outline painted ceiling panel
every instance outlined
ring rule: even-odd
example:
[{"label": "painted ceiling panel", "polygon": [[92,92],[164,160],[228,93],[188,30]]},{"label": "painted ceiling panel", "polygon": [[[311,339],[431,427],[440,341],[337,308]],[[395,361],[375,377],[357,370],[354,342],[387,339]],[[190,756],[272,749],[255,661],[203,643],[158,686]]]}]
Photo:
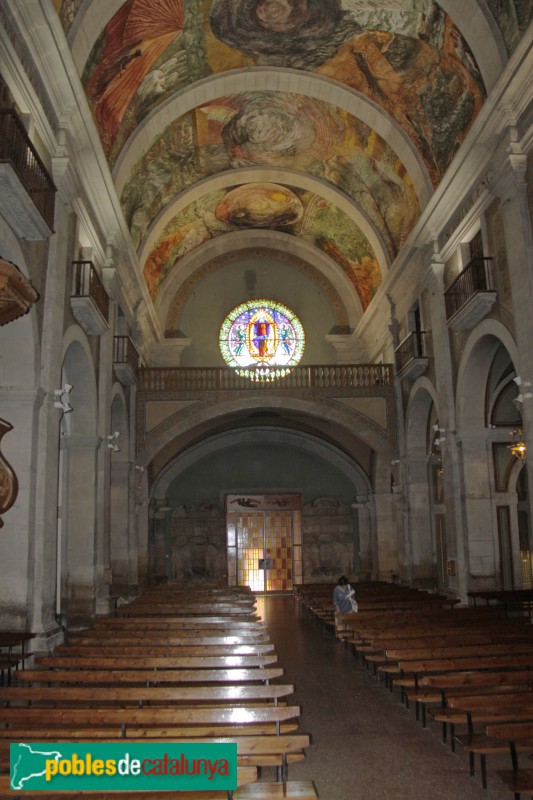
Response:
[{"label": "painted ceiling panel", "polygon": [[159,211],[187,187],[209,176],[232,168],[260,166],[298,170],[330,183],[351,198],[375,227],[393,260],[418,217],[420,209],[415,190],[402,162],[385,142],[369,127],[344,111],[322,101],[297,95],[264,91],[220,98],[174,121],[149,148],[134,170],[121,199],[134,244],[137,248]]},{"label": "painted ceiling panel", "polygon": [[210,239],[244,227],[257,228],[265,223],[269,226],[300,237],[329,255],[342,269],[354,287],[361,301],[362,307],[366,309],[381,281],[381,273],[372,248],[358,226],[340,209],[317,195],[297,188],[264,183],[260,184],[246,184],[206,195],[180,212],[164,230],[146,263],[144,273],[151,296],[155,298],[170,269],[176,268],[181,258]]},{"label": "painted ceiling panel", "polygon": [[[484,103],[485,85],[471,47],[460,31],[461,18],[453,20],[444,9],[451,5],[464,20],[467,10],[443,0],[442,6],[432,0],[145,0],[112,0],[107,7],[80,0],[55,0],[65,31],[73,30],[72,42],[81,36],[84,23],[88,57],[81,77],[111,170],[118,161],[126,167],[121,178],[121,202],[135,248],[143,255],[142,269],[152,298],[184,257],[208,241],[243,228],[283,231],[327,254],[346,273],[364,310],[369,305],[388,264],[392,264],[417,220],[432,188],[437,187]],[[532,0],[483,0],[485,17],[511,54],[531,20]],[[202,90],[212,78],[235,74],[235,86],[216,97]],[[302,74],[332,86],[329,103],[302,87]],[[214,178],[242,170],[261,170],[261,177],[230,180],[213,186]],[[358,117],[357,98],[364,98],[375,116]],[[239,75],[254,75],[253,91],[239,89]],[[166,112],[158,130],[145,133],[157,112]],[[418,188],[427,181],[422,204],[414,187],[414,169]],[[346,109],[346,90],[356,105]],[[188,104],[180,107],[180,99],[187,94]],[[347,214],[345,199],[354,210]],[[402,139],[391,131],[404,131]]]}]

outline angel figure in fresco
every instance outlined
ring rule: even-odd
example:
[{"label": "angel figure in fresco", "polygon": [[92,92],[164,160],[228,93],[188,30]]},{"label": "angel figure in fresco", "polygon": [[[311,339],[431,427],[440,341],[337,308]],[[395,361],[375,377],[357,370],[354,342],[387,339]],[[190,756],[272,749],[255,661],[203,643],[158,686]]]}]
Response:
[{"label": "angel figure in fresco", "polygon": [[105,27],[103,53],[101,59],[94,69],[86,87],[86,91],[101,131],[104,148],[108,151],[131,101],[152,67],[184,27],[184,0],[128,0]]}]

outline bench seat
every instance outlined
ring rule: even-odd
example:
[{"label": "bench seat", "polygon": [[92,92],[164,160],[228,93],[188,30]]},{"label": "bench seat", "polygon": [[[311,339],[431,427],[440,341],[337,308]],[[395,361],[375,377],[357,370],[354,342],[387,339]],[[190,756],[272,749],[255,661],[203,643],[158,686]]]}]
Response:
[{"label": "bench seat", "polygon": [[208,686],[200,685],[180,687],[164,686],[150,687],[142,686],[134,687],[114,686],[110,687],[66,686],[27,687],[21,686],[4,688],[0,695],[0,703],[8,706],[13,704],[32,705],[51,704],[60,705],[74,703],[103,703],[135,704],[142,705],[156,702],[177,703],[183,704],[195,702],[210,703],[230,703],[266,701],[277,702],[293,693],[295,687],[286,684],[224,685]]},{"label": "bench seat", "polygon": [[120,683],[147,685],[205,683],[244,683],[259,682],[266,683],[283,675],[283,669],[279,667],[236,669],[146,669],[141,665],[139,669],[92,669],[88,670],[76,669],[45,669],[25,670],[16,674],[16,683],[45,683],[49,685],[66,684],[92,684],[96,685]]},{"label": "bench seat", "polygon": [[[239,772],[238,782],[242,779],[243,783],[233,794],[233,800],[283,800],[316,800],[317,794],[312,781],[289,781],[285,783],[265,781],[253,783],[253,771],[249,768],[242,768]],[[80,793],[58,792],[40,792],[17,792],[17,795],[32,800],[72,800],[79,797],[83,800],[131,800],[132,792],[84,792]],[[227,793],[219,791],[180,791],[178,795],[179,800],[227,800]],[[162,792],[142,792],[142,800],[161,800]],[[7,796],[9,788],[8,776],[0,776],[0,791]]]},{"label": "bench seat", "polygon": [[35,663],[52,669],[59,668],[93,668],[100,669],[111,668],[134,669],[140,668],[145,669],[150,667],[160,669],[175,668],[194,668],[200,671],[210,668],[261,668],[277,663],[277,654],[264,654],[255,656],[173,656],[146,656],[141,659],[136,655],[82,656],[43,656],[35,659]]}]

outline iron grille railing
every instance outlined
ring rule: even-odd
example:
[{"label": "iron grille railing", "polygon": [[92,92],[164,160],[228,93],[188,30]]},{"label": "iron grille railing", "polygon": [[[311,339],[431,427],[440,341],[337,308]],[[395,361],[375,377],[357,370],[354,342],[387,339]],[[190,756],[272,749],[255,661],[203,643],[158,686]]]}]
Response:
[{"label": "iron grille railing", "polygon": [[472,259],[445,292],[445,304],[447,321],[452,318],[466,303],[475,293],[483,291],[492,291],[489,269],[492,258],[486,257],[480,257]]},{"label": "iron grille railing", "polygon": [[137,378],[139,370],[139,355],[130,337],[126,335],[114,336],[114,352],[113,363],[116,365],[128,365],[135,377]]},{"label": "iron grille railing", "polygon": [[362,365],[319,365],[295,367],[287,376],[274,381],[254,381],[241,377],[229,368],[146,368],[139,370],[138,391],[168,391],[251,390],[274,389],[278,391],[300,389],[336,390],[368,388],[392,385],[392,367],[388,364],[364,364]]},{"label": "iron grille railing", "polygon": [[48,226],[53,232],[55,196],[56,188],[52,179],[35,149],[25,129],[16,112],[12,109],[0,109],[0,161],[10,163],[25,188]]},{"label": "iron grille railing", "polygon": [[90,260],[73,261],[73,276],[72,297],[86,297],[91,299],[107,323],[109,318],[109,298],[99,274]]},{"label": "iron grille railing", "polygon": [[394,351],[397,374],[400,373],[413,359],[424,358],[423,337],[425,332],[419,331],[413,331],[406,337]]}]

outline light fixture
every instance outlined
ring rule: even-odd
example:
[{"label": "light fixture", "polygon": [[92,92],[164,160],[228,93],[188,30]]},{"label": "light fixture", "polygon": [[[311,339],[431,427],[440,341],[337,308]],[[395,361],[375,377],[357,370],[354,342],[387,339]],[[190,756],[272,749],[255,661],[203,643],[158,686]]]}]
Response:
[{"label": "light fixture", "polygon": [[119,452],[120,448],[116,442],[120,435],[120,432],[115,431],[107,437],[107,445],[108,449],[112,450],[112,452]]},{"label": "light fixture", "polygon": [[73,409],[67,399],[69,395],[72,390],[73,386],[67,383],[60,389],[54,391],[54,396],[57,398],[54,402],[54,407],[61,410],[64,414],[72,412]]},{"label": "light fixture", "polygon": [[437,434],[433,442],[434,446],[439,447],[446,441],[444,433],[446,432],[444,428],[440,428],[438,424],[434,424],[431,429]]},{"label": "light fixture", "polygon": [[515,438],[509,447],[512,454],[519,460],[524,461],[526,457],[527,447],[523,439],[523,430],[519,428],[513,430],[511,435]]},{"label": "light fixture", "polygon": [[530,381],[524,381],[520,376],[516,376],[513,380],[515,384],[519,387],[519,393],[513,401],[515,403],[523,404],[523,401],[527,399],[531,399],[533,396],[531,389],[532,389],[532,385]]}]

